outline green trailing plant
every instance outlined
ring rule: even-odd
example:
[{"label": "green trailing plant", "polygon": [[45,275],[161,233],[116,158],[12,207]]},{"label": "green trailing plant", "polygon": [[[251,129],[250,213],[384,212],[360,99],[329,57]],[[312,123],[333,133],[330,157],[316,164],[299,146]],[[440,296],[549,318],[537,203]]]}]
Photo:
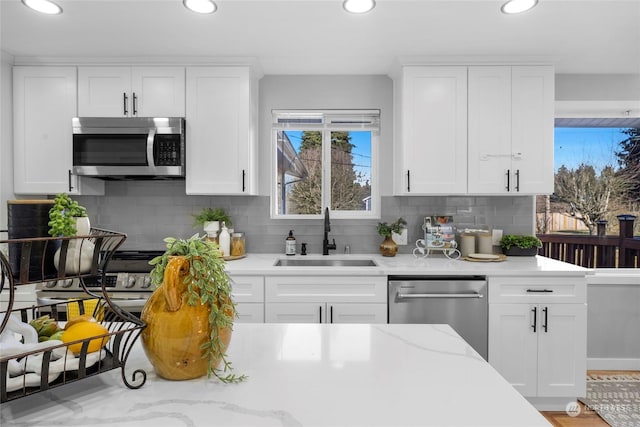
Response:
[{"label": "green trailing plant", "polygon": [[[163,254],[153,259],[148,263],[153,266],[150,273],[151,281],[156,287],[163,283],[165,270],[171,256],[183,256],[189,261],[190,269],[184,280],[188,282],[187,293],[187,304],[194,306],[198,304],[208,304],[210,311],[209,318],[210,336],[208,341],[202,345],[202,358],[208,358],[208,376],[214,375],[224,383],[236,383],[246,380],[246,375],[235,375],[226,354],[223,350],[224,346],[218,334],[218,329],[232,328],[236,312],[235,305],[231,297],[231,281],[225,270],[225,264],[217,245],[206,239],[206,235],[200,236],[196,234],[188,239],[179,239],[172,237],[165,238],[166,250]],[[221,370],[212,364],[217,360],[221,360],[223,364]]]},{"label": "green trailing plant", "polygon": [[383,222],[379,222],[377,226],[377,231],[380,235],[384,237],[388,237],[392,236],[392,232],[398,234],[402,233],[402,231],[405,227],[407,223],[401,216],[400,218],[394,222],[390,224]]},{"label": "green trailing plant", "polygon": [[500,245],[502,249],[509,250],[513,246],[524,249],[535,248],[542,248],[542,242],[536,236],[530,235],[504,235],[500,241]]},{"label": "green trailing plant", "polygon": [[66,193],[61,193],[55,197],[53,206],[49,212],[49,234],[54,237],[63,236],[74,236],[77,231],[75,225],[75,217],[87,217],[86,209],[83,206],[79,205],[77,201],[72,200]]},{"label": "green trailing plant", "polygon": [[232,222],[229,216],[224,209],[220,208],[215,208],[205,207],[199,214],[193,215],[194,219],[194,226],[204,225],[205,222],[212,221],[224,221],[227,227],[231,226]]}]

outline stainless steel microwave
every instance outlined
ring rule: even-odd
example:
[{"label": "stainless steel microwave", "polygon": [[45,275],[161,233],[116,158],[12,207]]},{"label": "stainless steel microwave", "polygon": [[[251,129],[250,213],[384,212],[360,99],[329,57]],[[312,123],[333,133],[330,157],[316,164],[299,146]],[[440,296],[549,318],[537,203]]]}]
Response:
[{"label": "stainless steel microwave", "polygon": [[89,176],[102,178],[131,179],[181,178],[185,176],[185,118],[150,118],[146,117],[126,118],[92,117],[78,117],[72,119],[73,135],[73,172],[80,176]]}]

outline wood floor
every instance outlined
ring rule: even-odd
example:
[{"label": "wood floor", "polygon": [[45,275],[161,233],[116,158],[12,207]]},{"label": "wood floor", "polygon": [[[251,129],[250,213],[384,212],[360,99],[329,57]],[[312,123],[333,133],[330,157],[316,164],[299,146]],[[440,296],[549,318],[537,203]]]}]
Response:
[{"label": "wood floor", "polygon": [[[540,413],[555,427],[609,427],[609,424],[599,417],[596,411],[586,410],[584,405],[579,402],[580,408],[581,409],[579,415],[575,417],[571,417],[564,411],[558,412],[544,411]],[[617,374],[638,375],[638,371],[606,371],[590,370],[587,374],[599,374],[603,375],[610,374]]]}]

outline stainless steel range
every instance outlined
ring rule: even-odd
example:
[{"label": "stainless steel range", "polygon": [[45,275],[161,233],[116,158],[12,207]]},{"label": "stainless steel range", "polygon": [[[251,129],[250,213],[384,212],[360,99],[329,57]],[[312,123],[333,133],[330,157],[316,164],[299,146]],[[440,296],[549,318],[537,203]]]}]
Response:
[{"label": "stainless steel range", "polygon": [[[139,316],[146,301],[154,290],[154,286],[151,285],[149,261],[155,257],[161,255],[162,251],[126,250],[124,251],[116,251],[107,265],[105,288],[112,302],[134,315]],[[41,283],[36,286],[37,301],[39,305],[58,303],[70,299],[87,297],[81,286],[79,279],[73,279],[55,280]],[[96,277],[85,278],[85,285],[89,291],[99,295],[102,293],[101,286]]]}]

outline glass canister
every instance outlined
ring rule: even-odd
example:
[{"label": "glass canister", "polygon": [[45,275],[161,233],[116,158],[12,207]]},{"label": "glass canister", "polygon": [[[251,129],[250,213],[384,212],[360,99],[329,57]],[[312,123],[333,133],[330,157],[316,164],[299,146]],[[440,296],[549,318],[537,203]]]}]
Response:
[{"label": "glass canister", "polygon": [[234,232],[231,237],[230,252],[230,256],[241,256],[245,255],[245,236],[243,232]]}]

